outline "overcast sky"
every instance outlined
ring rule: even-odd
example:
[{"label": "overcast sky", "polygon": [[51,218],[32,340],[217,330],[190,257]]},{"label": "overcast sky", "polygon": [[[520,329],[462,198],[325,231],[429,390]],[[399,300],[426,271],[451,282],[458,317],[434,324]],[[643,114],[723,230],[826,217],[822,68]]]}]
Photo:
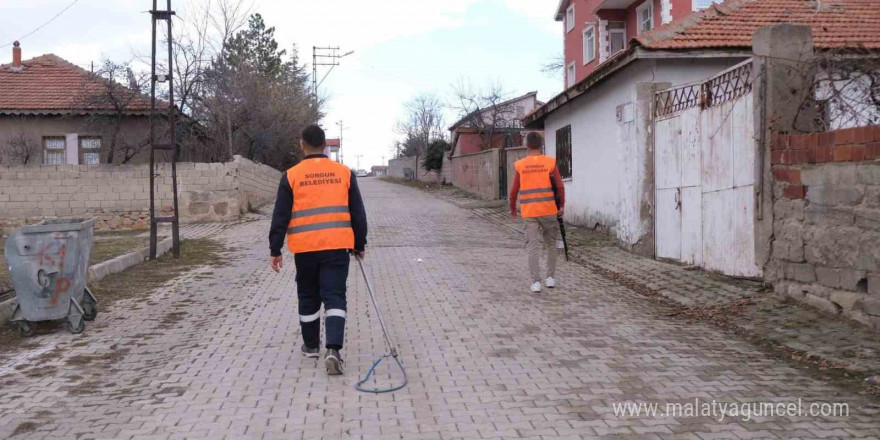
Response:
[{"label": "overcast sky", "polygon": [[[312,46],[341,46],[344,51],[355,50],[354,54],[344,59],[321,86],[321,93],[329,96],[328,116],[321,122],[330,137],[339,137],[338,120],[344,123],[343,149],[346,164],[356,167],[360,155],[360,167],[366,169],[390,158],[390,146],[395,138],[394,127],[405,101],[422,92],[434,92],[451,104],[453,85],[463,81],[477,86],[500,81],[513,96],[537,89],[542,101],[561,91],[563,79],[547,76],[539,70],[541,65],[562,52],[561,25],[553,20],[557,0],[387,0],[367,2],[360,0],[252,0],[253,10],[262,14],[268,26],[276,26],[276,38],[283,47],[298,45],[302,61],[311,63]],[[149,54],[150,41],[149,0],[79,0],[49,25],[21,41],[24,59],[47,53],[53,53],[74,63],[86,66],[103,58],[126,62],[136,54]],[[0,0],[0,47],[0,63],[11,62],[11,42],[43,24],[69,5],[73,0]],[[187,14],[187,5],[207,0],[173,0],[174,7],[182,17]],[[450,108],[446,125],[451,125],[456,115]]]}]

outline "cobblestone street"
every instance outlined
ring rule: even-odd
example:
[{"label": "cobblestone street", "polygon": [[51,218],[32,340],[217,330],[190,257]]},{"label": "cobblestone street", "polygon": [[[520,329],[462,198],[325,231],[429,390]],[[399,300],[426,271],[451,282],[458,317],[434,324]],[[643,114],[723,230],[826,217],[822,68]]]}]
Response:
[{"label": "cobblestone street", "polygon": [[[371,223],[366,267],[411,379],[407,389],[386,395],[361,394],[352,388],[357,379],[384,350],[383,337],[356,264],[350,270],[344,377],[326,377],[322,363],[301,357],[292,257],[287,256],[283,272],[278,276],[268,268],[267,217],[218,229],[200,228],[229,248],[228,268],[193,270],[145,299],[121,301],[78,336],[60,331],[38,338],[41,347],[20,353],[0,368],[0,438],[57,439],[579,439],[602,438],[663,439],[880,438],[880,412],[872,401],[816,379],[707,324],[690,324],[654,313],[650,302],[583,266],[560,260],[556,289],[531,295],[521,235],[420,190],[370,179],[360,181]],[[847,403],[849,416],[775,416],[771,417],[663,416],[667,403],[687,403],[695,400],[742,404],[747,402],[794,403]],[[660,403],[656,417],[615,415],[614,405],[625,402]]]}]

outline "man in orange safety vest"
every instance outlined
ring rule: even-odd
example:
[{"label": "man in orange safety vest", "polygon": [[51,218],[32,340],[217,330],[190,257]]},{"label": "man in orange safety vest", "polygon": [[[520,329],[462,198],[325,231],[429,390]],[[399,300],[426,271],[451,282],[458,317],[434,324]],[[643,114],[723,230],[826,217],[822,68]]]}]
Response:
[{"label": "man in orange safety vest", "polygon": [[281,249],[286,238],[289,251],[294,254],[298,300],[299,318],[304,343],[300,351],[308,358],[318,358],[320,349],[320,308],[324,306],[326,342],[325,367],[329,375],[339,375],[344,372],[341,351],[343,344],[347,305],[346,300],[346,286],[351,252],[360,259],[365,256],[367,229],[366,213],[354,173],[344,165],[331,160],[323,152],[325,145],[325,133],[318,125],[310,125],[303,130],[300,145],[305,155],[302,161],[283,174],[278,191],[269,237],[272,269],[279,272],[282,267]]},{"label": "man in orange safety vest", "polygon": [[554,278],[557,258],[556,243],[559,233],[558,217],[563,217],[565,201],[565,188],[554,157],[542,155],[543,139],[540,134],[533,132],[526,135],[526,144],[528,148],[528,156],[515,163],[516,174],[509,195],[511,217],[516,219],[516,206],[519,198],[521,214],[526,224],[526,245],[530,274],[532,278],[531,291],[537,293],[541,291],[541,281],[539,263],[540,251],[538,241],[540,231],[547,253],[547,268],[545,284],[549,288],[554,288],[556,284]]}]

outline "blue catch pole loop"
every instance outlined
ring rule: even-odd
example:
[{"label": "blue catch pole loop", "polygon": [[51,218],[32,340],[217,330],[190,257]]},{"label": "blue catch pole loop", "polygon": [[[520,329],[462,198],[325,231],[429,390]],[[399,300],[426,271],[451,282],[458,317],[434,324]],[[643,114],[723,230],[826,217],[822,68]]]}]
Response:
[{"label": "blue catch pole loop", "polygon": [[386,355],[377,360],[370,368],[365,376],[355,384],[355,389],[362,392],[380,394],[393,392],[404,388],[408,383],[408,376],[401,362],[397,357],[393,357],[402,372],[404,380],[402,384],[391,388],[382,389],[378,388],[366,388],[362,385],[367,382],[373,374],[376,368],[383,361],[390,356]]},{"label": "blue catch pole loop", "polygon": [[[379,394],[397,391],[405,387],[408,383],[408,377],[405,369],[402,363],[398,357],[397,351],[389,336],[380,310],[376,301],[372,286],[366,274],[361,258],[356,257],[368,289],[371,301],[374,307],[382,329],[387,347],[389,351],[381,357],[371,366],[366,375],[355,384],[354,388],[361,392]],[[388,388],[365,388],[363,386],[373,375],[380,363],[388,357],[393,357],[403,376],[403,383],[399,385]]]}]

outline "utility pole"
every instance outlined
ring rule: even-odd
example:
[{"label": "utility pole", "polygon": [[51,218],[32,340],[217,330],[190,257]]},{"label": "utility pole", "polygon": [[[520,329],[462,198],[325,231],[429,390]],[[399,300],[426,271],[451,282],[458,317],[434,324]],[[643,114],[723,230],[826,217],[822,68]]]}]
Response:
[{"label": "utility pole", "polygon": [[336,124],[339,128],[340,135],[339,136],[339,145],[340,143],[339,150],[339,163],[344,164],[342,150],[343,152],[343,132],[345,127],[342,120],[339,120]]},{"label": "utility pole", "polygon": [[357,164],[357,168],[358,172],[361,168],[360,165],[360,160],[363,156],[362,154],[358,154],[357,156],[356,154]]},{"label": "utility pole", "polygon": [[[318,89],[320,85],[327,77],[334,68],[339,65],[339,60],[354,53],[354,51],[349,51],[341,55],[339,53],[340,47],[321,47],[313,46],[313,87],[315,114],[315,123],[318,123],[318,110],[319,100]],[[318,82],[318,66],[329,66],[329,69]]]},{"label": "utility pole", "polygon": [[[155,259],[157,255],[157,231],[159,223],[170,223],[172,227],[172,248],[174,257],[178,258],[180,254],[179,227],[178,192],[176,162],[178,153],[176,138],[176,118],[174,101],[173,70],[173,53],[172,18],[175,14],[171,7],[171,0],[167,0],[167,6],[165,10],[157,10],[157,0],[153,0],[153,6],[151,11],[152,31],[150,130],[150,244],[149,255],[150,259]],[[169,151],[171,169],[172,191],[172,204],[173,214],[169,217],[157,217],[155,207],[156,177],[161,177],[156,171],[156,151]],[[169,126],[169,144],[156,144],[156,83],[167,82],[169,95],[168,99],[167,118]],[[167,24],[168,73],[157,74],[157,23],[163,19]]]}]

